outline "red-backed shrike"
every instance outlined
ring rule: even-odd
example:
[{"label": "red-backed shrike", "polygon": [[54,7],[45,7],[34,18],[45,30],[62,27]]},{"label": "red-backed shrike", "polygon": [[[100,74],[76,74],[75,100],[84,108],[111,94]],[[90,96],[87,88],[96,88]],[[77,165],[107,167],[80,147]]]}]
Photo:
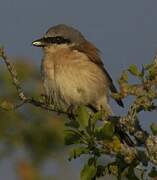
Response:
[{"label": "red-backed shrike", "polygon": [[[104,109],[109,115],[113,114],[111,108],[108,102],[109,96],[109,89],[112,92],[117,92],[115,87],[110,76],[104,67],[99,54],[99,50],[90,42],[86,40],[84,36],[77,30],[64,24],[61,24],[50,28],[42,38],[37,40],[33,42],[33,45],[36,46],[42,47],[44,54],[41,67],[44,86],[46,95],[57,105],[63,104],[67,106],[75,105],[89,105],[97,110]],[[122,100],[116,100],[119,105],[123,106]]]}]

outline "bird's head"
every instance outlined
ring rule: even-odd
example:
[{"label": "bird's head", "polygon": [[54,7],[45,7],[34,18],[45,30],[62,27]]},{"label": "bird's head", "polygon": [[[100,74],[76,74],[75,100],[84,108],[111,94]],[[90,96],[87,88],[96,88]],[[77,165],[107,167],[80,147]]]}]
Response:
[{"label": "bird's head", "polygon": [[43,49],[54,47],[65,46],[70,47],[74,46],[78,46],[82,44],[86,41],[84,37],[79,31],[74,28],[63,24],[59,24],[59,25],[54,26],[48,29],[48,30],[43,37],[39,39],[32,42],[33,45],[35,46],[45,48]]},{"label": "bird's head", "polygon": [[51,53],[55,51],[59,48],[69,48],[73,50],[76,50],[87,55],[91,61],[101,66],[103,66],[103,64],[101,60],[99,55],[99,51],[95,46],[95,45],[85,39],[81,32],[74,28],[63,24],[59,24],[48,29],[44,36],[40,39],[36,40],[32,42],[33,45],[38,47],[42,47],[45,52],[49,53],[49,52]]}]

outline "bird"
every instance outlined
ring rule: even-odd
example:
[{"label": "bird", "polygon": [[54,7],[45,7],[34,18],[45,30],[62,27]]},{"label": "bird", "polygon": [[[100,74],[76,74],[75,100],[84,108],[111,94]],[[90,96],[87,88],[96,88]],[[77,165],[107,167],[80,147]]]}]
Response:
[{"label": "bird", "polygon": [[[81,32],[75,28],[64,24],[59,24],[49,28],[43,37],[32,42],[33,45],[37,47],[41,47],[43,51],[43,56],[41,66],[41,72],[43,84],[46,96],[50,102],[55,104],[57,106],[62,106],[62,105],[66,107],[83,105],[88,106],[98,111],[102,109],[106,111],[109,116],[113,114],[111,106],[109,105],[109,101],[110,91],[117,94],[117,90],[113,82],[111,77],[104,66],[103,62],[100,56],[100,52],[96,46],[85,38]],[[116,99],[118,104],[123,107],[123,103],[121,99]]]}]

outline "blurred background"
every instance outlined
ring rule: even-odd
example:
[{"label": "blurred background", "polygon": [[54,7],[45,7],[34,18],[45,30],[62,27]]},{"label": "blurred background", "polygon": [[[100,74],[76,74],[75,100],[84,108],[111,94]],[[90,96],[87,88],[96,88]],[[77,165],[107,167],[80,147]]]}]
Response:
[{"label": "blurred background", "polygon": [[[9,56],[13,57],[22,85],[28,95],[36,97],[42,93],[40,74],[40,66],[42,55],[41,50],[32,46],[31,42],[36,39],[41,37],[46,31],[50,27],[60,23],[67,24],[79,29],[85,36],[89,40],[95,44],[101,51],[104,63],[109,72],[116,83],[122,71],[132,64],[136,64],[140,69],[142,64],[150,64],[157,50],[157,1],[153,0],[134,0],[130,1],[122,0],[109,0],[101,1],[81,0],[77,1],[71,0],[64,1],[60,0],[26,0],[0,0],[0,45],[4,46]],[[63,145],[64,118],[59,118],[56,114],[26,105],[15,112],[7,112],[0,109],[0,179],[11,180],[47,179],[68,180],[79,179],[79,173],[84,161],[84,157],[72,162],[68,162],[68,153],[69,149]],[[18,98],[6,68],[2,62],[0,62],[0,101],[8,100],[12,102],[17,102]],[[140,115],[142,126],[149,130],[148,124],[156,119],[156,113],[146,113]],[[114,113],[126,113],[120,108],[111,100]],[[127,109],[132,98],[124,100]]]}]

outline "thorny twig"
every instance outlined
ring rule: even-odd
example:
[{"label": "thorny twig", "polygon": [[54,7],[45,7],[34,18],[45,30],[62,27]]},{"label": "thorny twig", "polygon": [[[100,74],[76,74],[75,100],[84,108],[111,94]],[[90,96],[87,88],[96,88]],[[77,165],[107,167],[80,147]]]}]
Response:
[{"label": "thorny twig", "polygon": [[25,96],[23,91],[20,85],[20,83],[18,79],[16,70],[15,69],[11,63],[10,63],[9,59],[6,54],[3,48],[0,48],[0,56],[4,61],[9,72],[11,76],[13,83],[14,87],[15,86],[18,93],[18,95],[21,100],[21,101],[25,102],[27,100],[26,96]]}]

